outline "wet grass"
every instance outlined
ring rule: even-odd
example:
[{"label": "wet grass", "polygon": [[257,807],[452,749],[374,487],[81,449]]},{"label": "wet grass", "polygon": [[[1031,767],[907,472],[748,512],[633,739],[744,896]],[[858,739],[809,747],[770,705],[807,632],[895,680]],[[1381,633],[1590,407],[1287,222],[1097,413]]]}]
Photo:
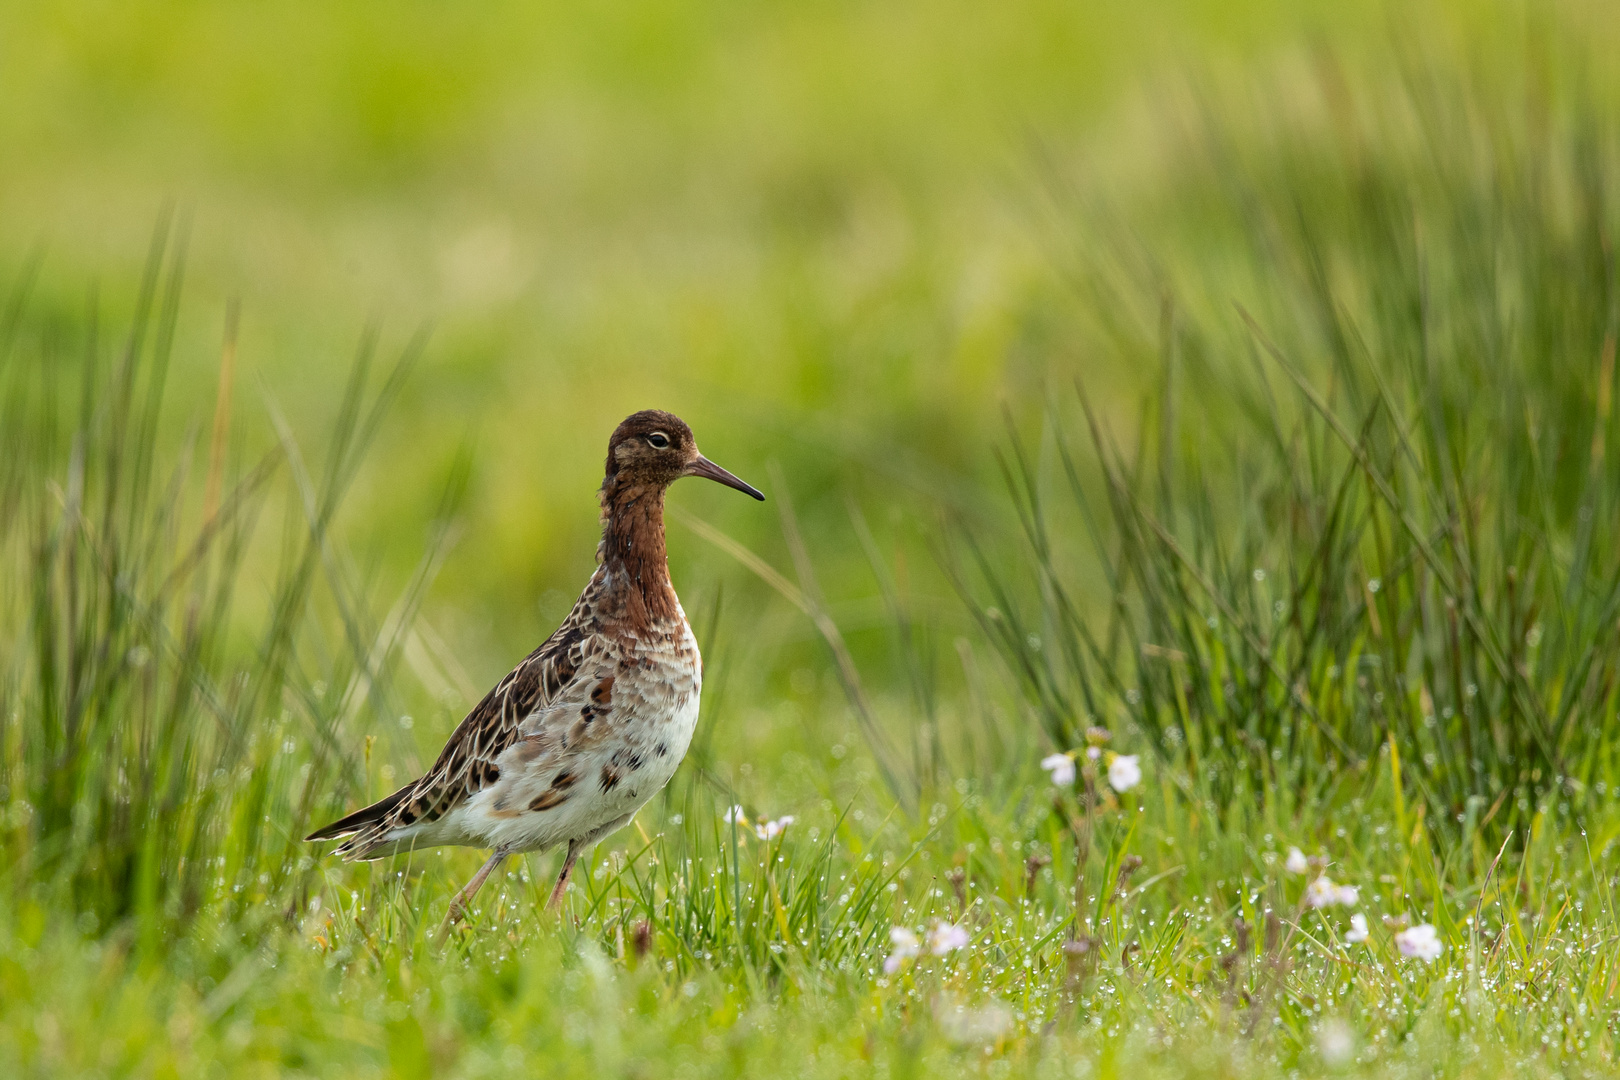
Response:
[{"label": "wet grass", "polygon": [[[454,649],[419,615],[467,497],[468,463],[449,470],[405,575],[354,554],[344,515],[422,346],[387,356],[371,334],[332,370],[328,427],[303,433],[259,387],[272,438],[243,435],[227,329],[212,414],[185,422],[166,412],[184,281],[184,228],[166,219],[126,314],[36,305],[26,265],[0,314],[0,1060],[13,1075],[870,1075],[1575,1075],[1613,1072],[1620,936],[1613,898],[1620,816],[1612,807],[1620,586],[1615,415],[1614,137],[1602,86],[1532,50],[1482,80],[1466,62],[1403,54],[1370,74],[1321,51],[1278,75],[1278,107],[1246,113],[1213,91],[1164,120],[1172,180],[1130,202],[1050,156],[1054,274],[1066,275],[1085,348],[1110,362],[1073,380],[1055,345],[1046,386],[1011,404],[991,512],[909,506],[957,594],[953,617],[917,604],[905,553],[853,491],[836,509],[852,550],[828,557],[829,503],[795,500],[793,463],[771,471],[786,570],[688,511],[684,541],[706,541],[802,619],[787,655],[823,650],[788,711],[776,681],[739,672],[763,635],[706,583],[686,593],[709,664],[704,732],[671,787],[582,865],[560,918],[542,911],[555,856],[520,859],[486,888],[465,926],[443,932],[445,905],[478,856],[441,850],[366,866],[330,863],[296,837],[398,780],[468,704]],[[827,564],[869,568],[879,631],[855,641],[825,579]],[[1403,931],[1432,926],[1439,954],[1408,956]],[[1067,753],[1078,775],[1059,785],[1041,760]],[[1141,782],[1108,768],[1117,754],[1141,762]],[[1322,907],[1323,877],[1356,891]],[[1549,55],[1586,55],[1560,37]]]}]

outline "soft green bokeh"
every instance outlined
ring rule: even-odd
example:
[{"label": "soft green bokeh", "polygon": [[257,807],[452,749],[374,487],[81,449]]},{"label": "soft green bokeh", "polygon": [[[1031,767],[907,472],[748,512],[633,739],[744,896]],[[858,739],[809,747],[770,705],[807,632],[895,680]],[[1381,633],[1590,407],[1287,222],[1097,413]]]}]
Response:
[{"label": "soft green bokeh", "polygon": [[[205,417],[226,296],[243,300],[241,422],[263,432],[262,387],[307,431],[330,414],[335,378],[368,318],[395,344],[422,323],[434,327],[426,360],[391,425],[351,526],[361,547],[403,567],[456,444],[470,437],[478,449],[464,537],[435,597],[464,612],[478,680],[503,671],[516,642],[550,630],[533,601],[553,589],[569,595],[588,571],[594,528],[591,500],[607,431],[631,409],[657,404],[685,415],[712,456],[758,482],[773,458],[809,511],[825,559],[853,551],[841,491],[853,486],[881,503],[975,500],[1006,399],[1022,411],[1045,379],[1063,379],[1074,360],[1055,348],[1069,305],[1045,241],[1040,147],[1110,162],[1138,154],[1140,116],[1121,105],[1179,74],[1270,60],[1312,35],[1381,34],[1383,13],[1297,3],[687,3],[638,1],[619,4],[26,4],[0,13],[0,248],[11,268],[35,242],[46,249],[45,289],[69,309],[97,279],[108,303],[124,307],[158,207],[171,200],[192,218],[189,283],[181,327],[179,413]],[[677,498],[761,546],[774,543],[776,520],[717,491],[682,491]],[[697,557],[683,537],[676,558]]]}]

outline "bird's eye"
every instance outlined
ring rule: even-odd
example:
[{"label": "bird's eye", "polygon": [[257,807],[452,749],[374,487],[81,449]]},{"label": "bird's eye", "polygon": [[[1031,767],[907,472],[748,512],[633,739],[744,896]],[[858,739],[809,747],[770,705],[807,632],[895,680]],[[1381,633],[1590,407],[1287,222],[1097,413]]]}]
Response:
[{"label": "bird's eye", "polygon": [[647,436],[647,440],[650,445],[655,448],[660,449],[668,448],[670,444],[668,437],[663,432],[655,432]]}]

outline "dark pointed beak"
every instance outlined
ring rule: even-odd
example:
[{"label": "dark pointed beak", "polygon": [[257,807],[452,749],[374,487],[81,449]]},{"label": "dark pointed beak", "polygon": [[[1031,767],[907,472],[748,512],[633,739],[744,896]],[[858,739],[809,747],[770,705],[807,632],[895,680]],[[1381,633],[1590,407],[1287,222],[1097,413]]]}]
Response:
[{"label": "dark pointed beak", "polygon": [[723,468],[699,454],[697,459],[685,469],[683,475],[704,477],[745,493],[760,501],[764,501],[765,497],[761,492]]}]

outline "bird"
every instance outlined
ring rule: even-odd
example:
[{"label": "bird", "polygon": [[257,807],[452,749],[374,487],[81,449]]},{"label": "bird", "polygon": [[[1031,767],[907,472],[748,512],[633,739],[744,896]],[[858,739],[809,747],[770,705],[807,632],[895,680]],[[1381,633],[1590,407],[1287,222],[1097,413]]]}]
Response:
[{"label": "bird", "polygon": [[688,424],[665,410],[643,410],[630,415],[612,431],[599,495],[601,531],[594,573],[560,627],[492,688],[454,729],[430,770],[386,797],[309,834],[311,843],[346,837],[332,852],[349,860],[375,860],[430,847],[454,845],[493,849],[487,861],[451,901],[444,925],[459,921],[488,877],[510,856],[566,845],[566,854],[546,909],[558,908],[579,854],[623,825],[671,779],[688,749],[697,722],[702,680],[700,651],[669,576],[663,515],[667,488],[679,478],[705,477],[764,501],[764,494],[700,454]]}]

